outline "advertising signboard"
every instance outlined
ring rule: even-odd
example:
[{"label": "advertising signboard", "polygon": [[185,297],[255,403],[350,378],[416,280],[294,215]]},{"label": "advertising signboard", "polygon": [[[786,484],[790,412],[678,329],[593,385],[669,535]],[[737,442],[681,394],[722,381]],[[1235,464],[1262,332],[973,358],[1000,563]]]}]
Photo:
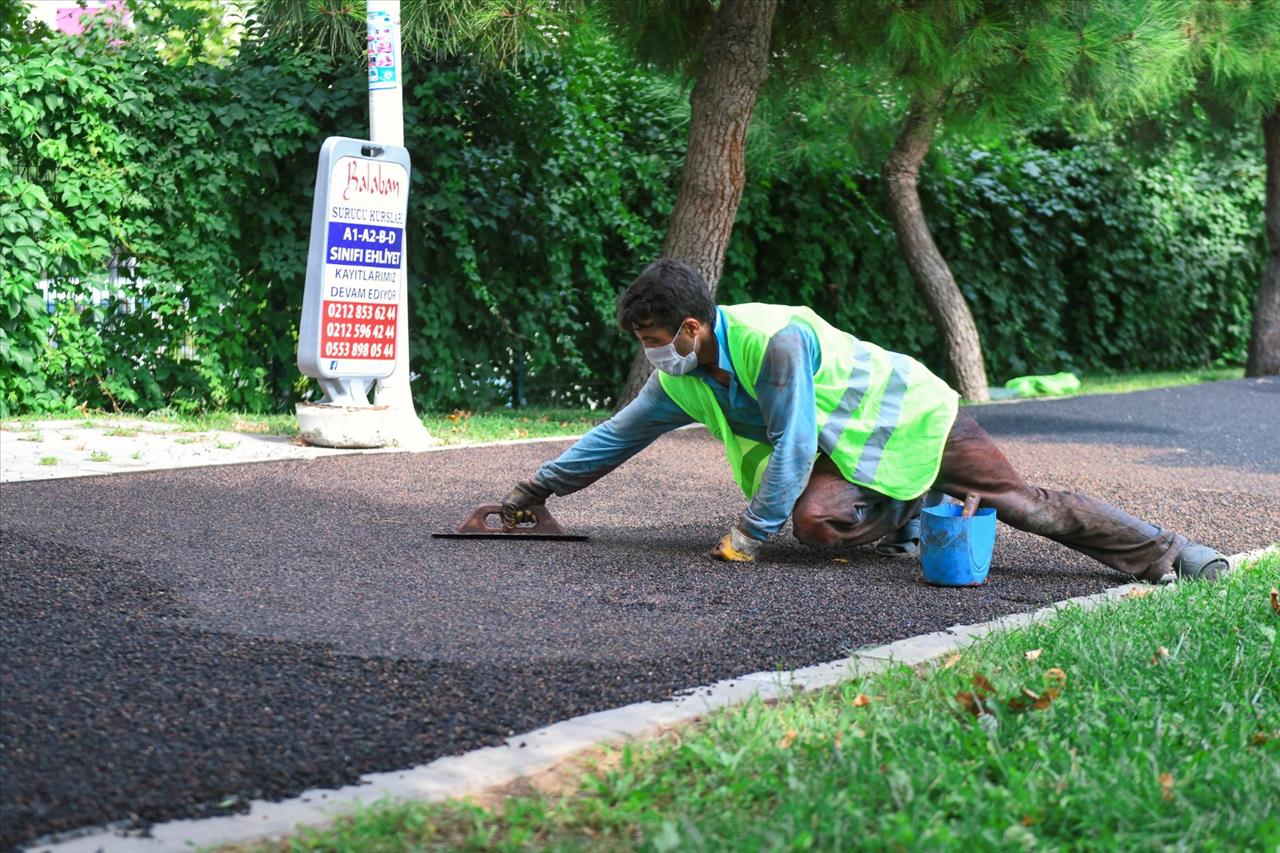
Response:
[{"label": "advertising signboard", "polygon": [[405,228],[411,162],[405,148],[334,136],[322,145],[317,176],[305,290],[299,334],[298,367],[304,374],[321,380],[328,396],[335,396],[326,380],[377,379],[392,374],[402,344],[397,339],[397,317],[403,280]]}]

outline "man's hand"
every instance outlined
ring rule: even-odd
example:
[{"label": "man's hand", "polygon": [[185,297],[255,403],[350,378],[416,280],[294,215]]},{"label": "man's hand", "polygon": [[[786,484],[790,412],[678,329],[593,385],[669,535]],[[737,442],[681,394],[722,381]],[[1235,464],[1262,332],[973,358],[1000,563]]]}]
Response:
[{"label": "man's hand", "polygon": [[749,536],[743,532],[735,525],[721,540],[717,546],[709,552],[707,556],[714,560],[738,562],[752,562],[764,543]]},{"label": "man's hand", "polygon": [[521,523],[536,522],[536,517],[530,508],[534,506],[544,504],[549,491],[530,480],[526,480],[517,484],[508,496],[503,500],[501,515],[504,526],[511,528]]}]

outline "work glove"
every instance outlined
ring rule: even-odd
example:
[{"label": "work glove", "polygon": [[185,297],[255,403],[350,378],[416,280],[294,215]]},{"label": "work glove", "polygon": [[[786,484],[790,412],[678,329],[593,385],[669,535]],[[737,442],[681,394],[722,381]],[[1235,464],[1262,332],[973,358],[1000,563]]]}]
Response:
[{"label": "work glove", "polygon": [[716,547],[709,552],[707,556],[714,560],[738,562],[752,562],[764,543],[749,536],[735,525],[724,536]]},{"label": "work glove", "polygon": [[536,516],[529,508],[544,504],[551,491],[541,486],[531,479],[517,483],[502,503],[501,515],[504,527],[514,527],[519,524],[536,521]]}]

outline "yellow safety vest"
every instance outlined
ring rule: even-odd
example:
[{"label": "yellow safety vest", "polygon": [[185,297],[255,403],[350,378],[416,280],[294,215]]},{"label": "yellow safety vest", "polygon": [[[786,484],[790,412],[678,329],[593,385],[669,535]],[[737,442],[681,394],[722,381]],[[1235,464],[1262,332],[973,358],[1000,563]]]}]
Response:
[{"label": "yellow safety vest", "polygon": [[[912,500],[926,491],[937,477],[943,449],[958,409],[958,394],[916,360],[860,340],[833,327],[809,308],[752,303],[718,307],[724,318],[729,356],[739,383],[752,398],[770,337],[796,320],[812,328],[821,349],[821,364],[814,378],[818,449],[830,457],[847,480],[900,500]],[[673,376],[663,373],[658,378],[663,389],[678,406],[724,443],[727,458],[743,494],[752,498],[758,490],[772,446],[733,434],[712,390],[696,375]]]}]

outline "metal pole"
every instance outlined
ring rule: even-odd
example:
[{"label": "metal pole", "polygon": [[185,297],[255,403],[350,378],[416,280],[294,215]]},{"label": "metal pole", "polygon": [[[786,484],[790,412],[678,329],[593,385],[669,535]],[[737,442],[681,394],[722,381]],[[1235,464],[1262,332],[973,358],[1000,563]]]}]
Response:
[{"label": "metal pole", "polygon": [[[367,0],[367,20],[370,53],[369,96],[370,138],[372,142],[403,146],[403,71],[400,40],[400,0]],[[395,429],[398,446],[412,449],[428,446],[433,442],[415,412],[410,386],[408,320],[408,292],[406,274],[402,268],[397,316],[397,363],[391,375],[377,382],[375,404],[389,408],[397,422]],[[387,66],[378,49],[389,38],[391,45],[391,65]],[[405,250],[407,255],[409,224],[405,222]]]}]

